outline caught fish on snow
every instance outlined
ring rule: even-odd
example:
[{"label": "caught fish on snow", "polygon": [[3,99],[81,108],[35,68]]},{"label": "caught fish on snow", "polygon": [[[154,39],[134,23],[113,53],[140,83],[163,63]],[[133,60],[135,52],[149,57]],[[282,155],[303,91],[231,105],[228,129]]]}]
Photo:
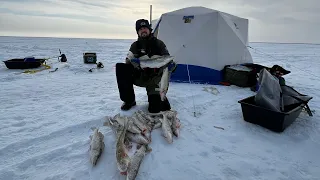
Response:
[{"label": "caught fish on snow", "polygon": [[165,112],[167,116],[170,120],[173,120],[177,115],[177,111],[171,110]]},{"label": "caught fish on snow", "polygon": [[126,136],[130,141],[140,144],[145,144],[145,145],[150,143],[150,142],[146,137],[141,134],[136,134],[129,132],[128,133],[127,131]]},{"label": "caught fish on snow", "polygon": [[126,174],[128,166],[129,166],[130,162],[130,157],[128,156],[128,152],[125,145],[125,140],[126,132],[128,128],[128,121],[129,120],[125,119],[124,124],[124,126],[120,126],[122,127],[117,130],[117,138],[116,151],[116,155],[117,165],[119,170],[121,174]]},{"label": "caught fish on snow", "polygon": [[181,123],[179,119],[178,118],[174,118],[172,121],[172,125],[171,126],[173,134],[177,137],[181,136],[180,135],[180,131]]},{"label": "caught fish on snow", "polygon": [[140,110],[138,111],[136,111],[133,116],[134,117],[138,118],[143,124],[145,124],[149,123],[149,119],[147,119],[143,116],[142,112],[138,112],[140,111],[142,110]]},{"label": "caught fish on snow", "polygon": [[141,115],[146,121],[150,122],[154,122],[154,119],[141,110],[138,110],[136,113]]},{"label": "caught fish on snow", "polygon": [[105,123],[104,121],[103,126],[108,126],[112,128],[110,129],[117,130],[119,128],[120,128],[121,125],[115,120],[111,117],[109,116],[108,115],[105,119]]},{"label": "caught fish on snow", "polygon": [[94,129],[93,135],[90,135],[90,141],[91,139],[90,146],[90,161],[94,167],[97,163],[97,162],[101,155],[105,147],[104,141],[104,137],[102,133],[96,128],[97,129]]},{"label": "caught fish on snow", "polygon": [[[136,178],[142,161],[146,153],[152,150],[148,146],[151,142],[151,134],[153,129],[161,128],[162,135],[169,144],[173,143],[173,136],[180,137],[180,131],[181,123],[177,116],[177,111],[171,110],[166,111],[162,111],[158,113],[148,113],[141,110],[137,110],[132,116],[121,116],[118,114],[113,117],[107,117],[104,123],[105,126],[109,126],[116,134],[116,156],[117,166],[119,170],[122,175],[126,175],[127,180],[132,180]],[[129,152],[131,157],[131,151],[128,149],[136,151],[130,159]],[[138,148],[132,148],[134,144],[132,143],[136,143]]]},{"label": "caught fish on snow", "polygon": [[168,119],[166,115],[164,113],[163,115],[163,119],[160,119],[161,123],[162,133],[162,135],[166,140],[169,144],[173,143],[173,139],[172,135],[173,135],[172,131],[171,124]]},{"label": "caught fish on snow", "polygon": [[142,131],[140,132],[144,134],[149,128],[140,120],[139,119],[137,116],[131,116],[133,117],[129,117],[129,118],[133,123],[134,124]]},{"label": "caught fish on snow", "polygon": [[131,160],[130,166],[128,168],[126,180],[135,180],[138,174],[140,166],[141,166],[142,161],[146,154],[153,150],[146,145],[142,145],[134,154]]},{"label": "caught fish on snow", "polygon": [[180,120],[177,117],[177,112],[172,110],[170,111],[166,111],[166,115],[170,122],[173,134],[174,135],[177,137],[179,137],[181,124]]},{"label": "caught fish on snow", "polygon": [[144,134],[144,135],[147,139],[149,142],[150,144],[152,140],[151,135],[151,130],[147,130]]},{"label": "caught fish on snow", "polygon": [[118,115],[115,115],[113,119],[117,121],[121,126],[124,126],[124,122],[127,118],[128,120],[128,129],[126,129],[130,132],[135,133],[141,133],[141,130],[135,125],[131,119],[128,119],[128,117],[122,116],[119,115],[121,114],[116,114]]},{"label": "caught fish on snow", "polygon": [[162,123],[161,125],[161,122],[157,122],[153,127],[153,129],[157,129],[161,127]]},{"label": "caught fish on snow", "polygon": [[155,125],[156,121],[152,118],[143,112],[143,111],[140,110],[136,112],[135,115],[136,116],[146,125],[149,131],[151,131],[152,130],[154,125]]}]

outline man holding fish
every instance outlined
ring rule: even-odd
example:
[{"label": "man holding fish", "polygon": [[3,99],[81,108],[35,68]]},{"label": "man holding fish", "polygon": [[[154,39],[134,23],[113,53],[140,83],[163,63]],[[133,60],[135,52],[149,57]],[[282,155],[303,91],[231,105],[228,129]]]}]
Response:
[{"label": "man holding fish", "polygon": [[124,102],[121,107],[122,110],[128,110],[136,105],[135,95],[133,85],[146,88],[149,103],[148,110],[151,113],[156,113],[163,111],[170,110],[171,107],[169,102],[165,95],[168,89],[169,81],[170,76],[168,72],[173,72],[176,67],[172,57],[169,53],[164,42],[157,38],[151,33],[152,29],[150,26],[149,21],[144,19],[140,19],[136,21],[136,31],[138,35],[138,40],[132,43],[126,58],[126,63],[116,63],[116,73],[120,99]]}]

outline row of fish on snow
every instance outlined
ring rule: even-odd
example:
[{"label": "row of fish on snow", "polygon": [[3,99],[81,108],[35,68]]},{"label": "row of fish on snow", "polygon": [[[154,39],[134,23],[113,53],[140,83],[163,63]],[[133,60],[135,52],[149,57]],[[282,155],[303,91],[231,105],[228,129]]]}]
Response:
[{"label": "row of fish on snow", "polygon": [[[173,136],[179,137],[180,129],[181,125],[180,121],[177,117],[177,112],[173,110],[165,111],[158,113],[146,113],[138,109],[132,116],[121,116],[118,114],[113,117],[107,117],[104,126],[110,127],[115,134],[116,140],[116,156],[117,166],[119,170],[122,175],[126,175],[126,180],[131,180],[135,179],[138,173],[140,165],[145,155],[152,150],[148,145],[151,143],[151,131],[160,127],[162,131],[162,135],[169,144],[173,143]],[[91,142],[90,143],[90,162],[95,166],[99,158],[105,147],[104,142],[104,137],[102,133],[96,128],[94,131],[93,135],[90,135]],[[137,149],[134,154],[130,157],[128,154],[128,150],[132,148],[132,142],[138,144]]]}]

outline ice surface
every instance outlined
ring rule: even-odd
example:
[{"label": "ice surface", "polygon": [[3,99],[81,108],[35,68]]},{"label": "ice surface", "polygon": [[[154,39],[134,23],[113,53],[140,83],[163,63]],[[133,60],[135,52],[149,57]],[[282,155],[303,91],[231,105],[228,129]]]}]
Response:
[{"label": "ice surface", "polygon": [[[59,63],[56,58],[49,61],[52,70],[59,68],[56,72],[50,73],[46,70],[33,74],[23,74],[21,70],[8,70],[4,63],[0,62],[0,163],[0,180],[67,180],[102,180],[125,179],[117,169],[115,158],[115,137],[108,127],[102,126],[105,116],[113,116],[118,113],[129,115],[138,109],[147,110],[147,96],[144,88],[135,87],[137,106],[128,112],[121,112],[120,107],[122,103],[119,98],[114,67],[116,62],[123,62],[132,40],[65,39],[51,38],[26,38],[0,37],[0,59],[5,60],[13,58],[30,56],[41,57],[49,57],[59,55],[59,47],[68,59],[68,63]],[[258,50],[250,49],[255,62],[270,67],[277,64],[292,72],[285,76],[286,82],[300,92],[314,97],[309,104],[315,112],[313,118],[303,112],[299,117],[285,132],[278,134],[246,122],[242,118],[241,106],[237,101],[254,94],[250,89],[233,86],[212,86],[208,85],[171,83],[167,95],[173,109],[178,111],[178,116],[182,123],[181,137],[174,140],[173,144],[168,144],[162,136],[159,128],[152,132],[152,152],[147,154],[141,166],[137,179],[146,180],[175,180],[196,179],[207,180],[230,179],[256,180],[260,179],[299,180],[315,180],[320,178],[320,120],[319,115],[320,81],[319,74],[320,45],[300,44],[251,43],[250,46]],[[91,127],[99,127],[105,137],[105,150],[97,165],[93,168],[89,161],[89,137],[92,133]],[[84,64],[82,56],[83,52],[96,52],[98,60],[104,64],[104,69],[87,70],[97,65]],[[204,91],[204,89],[215,89],[216,94]]]}]

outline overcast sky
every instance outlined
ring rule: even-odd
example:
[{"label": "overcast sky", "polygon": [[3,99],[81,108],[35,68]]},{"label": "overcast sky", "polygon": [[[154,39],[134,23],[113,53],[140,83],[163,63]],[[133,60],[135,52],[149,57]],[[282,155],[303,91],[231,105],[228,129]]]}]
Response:
[{"label": "overcast sky", "polygon": [[201,0],[197,1],[191,0],[0,0],[0,35],[5,36],[71,37],[78,37],[136,39],[135,25],[135,21],[140,18],[145,18],[149,19],[149,5],[153,4],[153,18],[158,18],[163,13],[190,6],[203,6],[232,14],[238,16],[249,19],[249,42],[291,42],[320,43],[320,0]]}]

